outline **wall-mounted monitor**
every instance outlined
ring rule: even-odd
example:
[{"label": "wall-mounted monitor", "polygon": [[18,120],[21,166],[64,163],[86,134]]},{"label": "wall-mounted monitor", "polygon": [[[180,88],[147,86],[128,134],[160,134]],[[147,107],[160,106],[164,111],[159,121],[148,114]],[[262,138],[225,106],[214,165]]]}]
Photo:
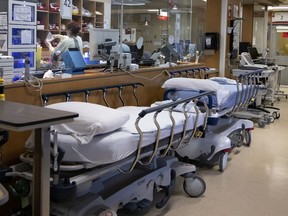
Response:
[{"label": "wall-mounted monitor", "polygon": [[219,48],[219,33],[213,32],[207,32],[209,33],[205,33],[205,49],[208,50],[218,50]]}]

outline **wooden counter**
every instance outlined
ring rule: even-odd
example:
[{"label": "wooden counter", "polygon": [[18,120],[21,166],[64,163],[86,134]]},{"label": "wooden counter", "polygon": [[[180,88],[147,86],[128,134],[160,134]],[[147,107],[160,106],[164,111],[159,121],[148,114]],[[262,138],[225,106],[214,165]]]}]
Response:
[{"label": "wooden counter", "polygon": [[[90,70],[81,75],[73,75],[72,78],[66,78],[64,79],[58,78],[43,80],[43,86],[42,90],[29,88],[23,83],[5,84],[5,93],[6,101],[10,101],[40,106],[42,105],[41,94],[45,94],[72,90],[76,90],[88,88],[100,87],[119,84],[136,82],[143,83],[145,87],[137,87],[137,94],[140,101],[140,105],[149,105],[154,102],[162,99],[164,90],[161,87],[164,81],[168,79],[167,71],[172,71],[183,70],[191,68],[196,68],[203,67],[203,64],[180,64],[179,66],[168,68],[158,68],[150,67],[141,69],[136,71],[124,72],[115,72],[111,73],[107,72],[99,72],[99,70]],[[10,138],[7,144],[3,146],[3,162],[10,164],[18,160],[19,155],[24,152],[24,144],[31,132],[26,132],[16,133],[12,131],[10,133]],[[109,92],[107,98],[111,107],[118,107],[122,105],[117,92]],[[135,99],[131,96],[132,92],[132,87],[131,90],[127,90],[123,92],[123,97],[126,105],[136,105]],[[105,104],[102,97],[102,93],[100,92],[89,97],[89,102],[101,104]],[[73,97],[72,100],[84,101],[83,95]],[[54,100],[49,102],[51,103],[64,101],[64,98],[54,98]]]}]

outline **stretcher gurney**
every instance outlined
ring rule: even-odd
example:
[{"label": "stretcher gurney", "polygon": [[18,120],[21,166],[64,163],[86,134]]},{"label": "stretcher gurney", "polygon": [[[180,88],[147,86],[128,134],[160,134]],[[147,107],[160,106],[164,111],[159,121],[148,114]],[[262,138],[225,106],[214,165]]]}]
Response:
[{"label": "stretcher gurney", "polygon": [[[72,110],[78,109],[79,117],[87,118],[86,113],[92,107],[99,110],[93,114],[102,116],[106,113],[98,111],[102,109],[109,113],[106,121],[111,121],[111,127],[115,127],[115,116],[109,119],[111,113],[116,112],[124,116],[128,114],[130,118],[122,122],[120,127],[111,131],[96,135],[83,137],[81,133],[76,133],[77,130],[82,132],[84,128],[77,125],[60,125],[51,127],[53,134],[51,138],[52,146],[52,164],[53,174],[51,178],[51,215],[84,215],[99,214],[107,209],[118,210],[130,210],[141,211],[144,203],[145,208],[151,204],[156,189],[165,195],[157,202],[156,207],[161,208],[167,203],[172,192],[176,177],[180,175],[184,177],[184,190],[189,196],[196,197],[201,196],[206,188],[204,180],[195,174],[196,169],[194,165],[179,162],[177,158],[168,154],[190,140],[194,135],[198,127],[204,124],[207,119],[206,113],[201,113],[191,101],[212,93],[208,92],[199,95],[174,102],[165,103],[160,105],[156,104],[152,107],[126,107],[110,110],[89,103],[79,102],[66,102],[49,105],[49,108]],[[12,167],[13,172],[6,174],[12,176],[20,176],[27,179],[31,179],[31,171],[28,167],[32,160],[28,153],[22,156],[23,166],[19,165]],[[192,103],[193,111],[188,110],[188,105]],[[64,130],[68,129],[74,131],[69,133]],[[43,95],[46,99],[50,95]],[[28,146],[33,149],[33,145]]]},{"label": "stretcher gurney", "polygon": [[236,112],[233,114],[239,118],[244,118],[253,120],[257,120],[259,127],[263,128],[266,124],[270,124],[280,117],[280,112],[278,108],[274,107],[266,107],[266,102],[267,102],[265,98],[269,98],[271,94],[271,89],[267,85],[267,80],[275,76],[278,72],[277,66],[270,67],[265,69],[261,68],[245,66],[232,70],[233,75],[240,78],[244,75],[248,73],[252,73],[254,72],[261,71],[261,73],[257,74],[256,81],[256,93],[253,97],[253,100],[251,100],[247,107],[238,112]]},{"label": "stretcher gurney", "polygon": [[228,153],[235,147],[239,147],[242,145],[250,146],[251,140],[251,131],[254,127],[252,121],[244,119],[238,119],[233,117],[234,113],[248,106],[248,105],[257,92],[256,88],[254,84],[256,73],[250,73],[240,77],[242,83],[240,83],[238,79],[237,81],[224,78],[215,78],[207,80],[180,77],[172,78],[166,81],[162,87],[166,89],[164,97],[169,99],[176,100],[180,98],[185,98],[203,91],[214,91],[214,95],[200,99],[200,102],[204,100],[208,105],[209,109],[208,124],[207,129],[205,132],[205,137],[191,142],[194,144],[181,148],[176,152],[183,158],[195,162],[209,166],[218,164],[221,172],[227,167]]}]

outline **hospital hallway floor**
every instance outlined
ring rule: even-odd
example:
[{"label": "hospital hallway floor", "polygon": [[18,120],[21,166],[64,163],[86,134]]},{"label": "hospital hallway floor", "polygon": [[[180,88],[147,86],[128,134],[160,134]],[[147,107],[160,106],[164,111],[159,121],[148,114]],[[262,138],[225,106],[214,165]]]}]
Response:
[{"label": "hospital hallway floor", "polygon": [[258,216],[288,216],[288,111],[288,100],[281,96],[281,100],[273,105],[280,108],[280,118],[273,123],[263,128],[259,128],[255,123],[255,128],[252,132],[252,142],[250,147],[244,147],[237,148],[241,151],[236,155],[234,149],[230,155],[228,166],[222,174],[218,169],[218,166],[212,169],[198,168],[197,173],[206,181],[206,191],[203,196],[196,198],[187,197],[182,187],[183,181],[183,177],[178,177],[176,183],[176,187],[169,201],[165,207],[161,209],[152,208],[145,216],[184,216]]}]

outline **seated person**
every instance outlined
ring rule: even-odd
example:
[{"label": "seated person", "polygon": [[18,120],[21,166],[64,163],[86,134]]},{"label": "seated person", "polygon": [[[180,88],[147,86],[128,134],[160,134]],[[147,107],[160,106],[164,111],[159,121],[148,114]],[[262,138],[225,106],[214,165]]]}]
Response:
[{"label": "seated person", "polygon": [[53,47],[49,41],[45,41],[48,48],[51,53],[53,64],[54,62],[57,66],[58,61],[62,59],[61,56],[62,53],[66,51],[70,48],[78,48],[82,55],[83,53],[83,45],[82,38],[76,34],[80,33],[79,32],[81,28],[80,27],[77,23],[73,22],[71,22],[67,24],[67,35],[54,35],[54,38],[56,38],[60,39],[60,41],[56,47]]}]

